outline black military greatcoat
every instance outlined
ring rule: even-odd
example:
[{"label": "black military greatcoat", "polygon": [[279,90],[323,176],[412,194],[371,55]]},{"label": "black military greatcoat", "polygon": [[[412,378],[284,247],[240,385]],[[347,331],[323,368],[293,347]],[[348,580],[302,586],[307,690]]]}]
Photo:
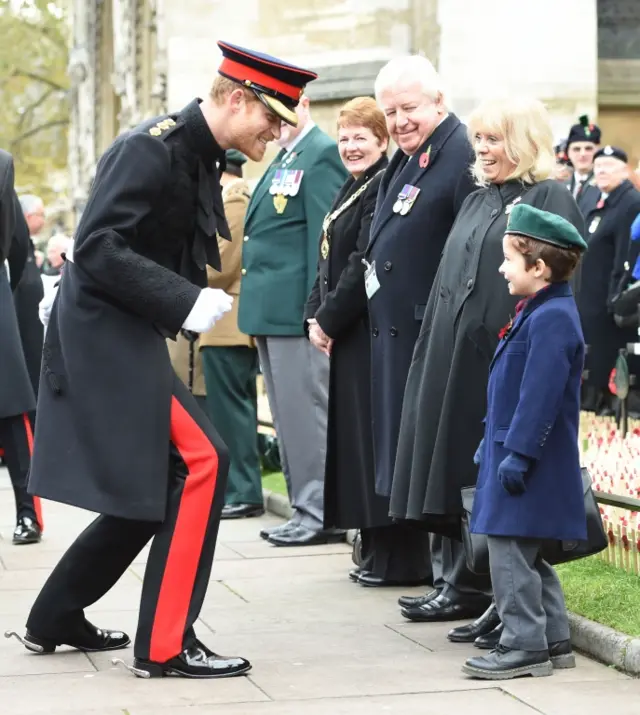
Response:
[{"label": "black military greatcoat", "polygon": [[12,290],[18,285],[23,274],[28,252],[28,235],[16,230],[16,218],[23,219],[14,188],[14,169],[11,155],[0,149],[0,418],[13,417],[35,409],[35,397],[29,377],[21,343]]},{"label": "black military greatcoat", "polygon": [[165,339],[177,335],[206,282],[206,263],[220,269],[216,233],[230,237],[224,217],[217,164],[224,161],[224,151],[218,146],[195,100],[177,115],[151,120],[118,137],[99,161],[91,194],[76,233],[73,261],[66,263],[46,334],[29,489],[34,494],[105,514],[134,519],[162,521],[165,515],[169,469],[170,413],[173,375]]},{"label": "black military greatcoat", "polygon": [[[381,182],[366,260],[375,262],[377,275],[381,287],[369,302],[372,342],[372,401],[376,478],[376,492],[386,496],[390,495],[405,384],[428,297],[446,239],[462,203],[473,187],[469,168],[473,160],[472,150],[466,136],[466,129],[455,115],[450,114],[438,127],[411,160],[399,150],[393,157]],[[399,194],[407,183],[421,189],[409,213],[403,215],[392,211]],[[428,162],[420,158],[428,154]]]},{"label": "black military greatcoat", "polygon": [[388,500],[375,494],[373,454],[373,438],[371,425],[370,332],[362,259],[367,246],[379,185],[388,160],[384,156],[357,179],[348,178],[334,202],[330,214],[349,204],[331,224],[328,233],[330,251],[324,258],[321,250],[317,277],[305,309],[305,318],[316,318],[321,328],[335,340],[330,363],[329,404],[324,511],[325,525],[329,527],[350,528],[366,528],[390,523],[388,515]]},{"label": "black military greatcoat", "polygon": [[420,521],[431,531],[459,537],[460,488],[475,485],[478,471],[472,459],[483,435],[489,367],[499,340],[498,333],[515,313],[515,306],[519,298],[509,295],[506,281],[497,271],[503,260],[502,240],[507,226],[508,207],[520,201],[565,217],[583,233],[584,223],[576,202],[563,185],[552,179],[527,188],[517,180],[477,190],[468,197],[447,240],[416,345],[406,386],[391,503],[391,515],[397,518]]},{"label": "black military greatcoat", "polygon": [[601,389],[606,388],[620,348],[637,339],[637,331],[633,328],[618,328],[614,322],[612,306],[612,300],[618,292],[625,270],[624,265],[629,253],[631,225],[640,212],[640,193],[635,189],[630,181],[626,180],[612,192],[601,204],[597,204],[586,216],[586,237],[588,248],[582,263],[582,289],[577,298],[587,348],[585,384]]}]

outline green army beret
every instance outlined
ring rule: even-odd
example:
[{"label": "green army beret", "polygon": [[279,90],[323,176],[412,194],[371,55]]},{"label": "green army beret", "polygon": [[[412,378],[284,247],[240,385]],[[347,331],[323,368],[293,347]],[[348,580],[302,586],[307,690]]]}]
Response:
[{"label": "green army beret", "polygon": [[238,166],[242,166],[247,161],[247,157],[239,151],[235,149],[228,149],[225,153],[227,163],[234,164]]},{"label": "green army beret", "polygon": [[519,203],[514,206],[510,213],[507,228],[507,233],[527,237],[548,243],[561,248],[577,248],[583,251],[587,249],[587,245],[577,229],[568,221],[560,216],[534,207],[526,204]]}]

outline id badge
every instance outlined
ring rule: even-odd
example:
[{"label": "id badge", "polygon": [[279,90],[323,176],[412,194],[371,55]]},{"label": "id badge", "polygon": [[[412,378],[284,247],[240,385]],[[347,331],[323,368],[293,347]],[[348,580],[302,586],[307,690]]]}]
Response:
[{"label": "id badge", "polygon": [[367,265],[365,272],[365,287],[367,298],[370,300],[377,292],[380,288],[380,284],[377,276],[375,262],[374,260],[371,264]]}]

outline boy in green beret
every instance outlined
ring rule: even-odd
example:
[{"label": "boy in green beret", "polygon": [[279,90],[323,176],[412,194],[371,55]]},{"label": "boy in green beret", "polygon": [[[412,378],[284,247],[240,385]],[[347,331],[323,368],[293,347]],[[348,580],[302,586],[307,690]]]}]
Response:
[{"label": "boy in green beret", "polygon": [[480,466],[470,530],[488,536],[491,579],[501,623],[496,632],[496,648],[484,657],[469,658],[463,667],[465,673],[481,679],[507,679],[525,675],[550,676],[555,668],[575,667],[562,588],[554,570],[544,559],[541,552],[544,540],[586,540],[586,521],[578,444],[580,388],[585,348],[578,311],[568,282],[587,246],[574,226],[559,216],[519,203],[512,211],[503,241],[504,261],[499,270],[507,281],[510,294],[524,296],[516,308],[516,318],[504,329],[490,368],[485,435],[473,460]]}]

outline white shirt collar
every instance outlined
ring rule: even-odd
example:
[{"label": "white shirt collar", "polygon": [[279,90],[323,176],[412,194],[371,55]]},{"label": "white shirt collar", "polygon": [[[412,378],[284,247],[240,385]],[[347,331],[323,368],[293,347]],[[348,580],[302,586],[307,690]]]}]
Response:
[{"label": "white shirt collar", "polygon": [[287,154],[289,154],[298,143],[317,125],[310,119],[302,130],[285,148]]}]

